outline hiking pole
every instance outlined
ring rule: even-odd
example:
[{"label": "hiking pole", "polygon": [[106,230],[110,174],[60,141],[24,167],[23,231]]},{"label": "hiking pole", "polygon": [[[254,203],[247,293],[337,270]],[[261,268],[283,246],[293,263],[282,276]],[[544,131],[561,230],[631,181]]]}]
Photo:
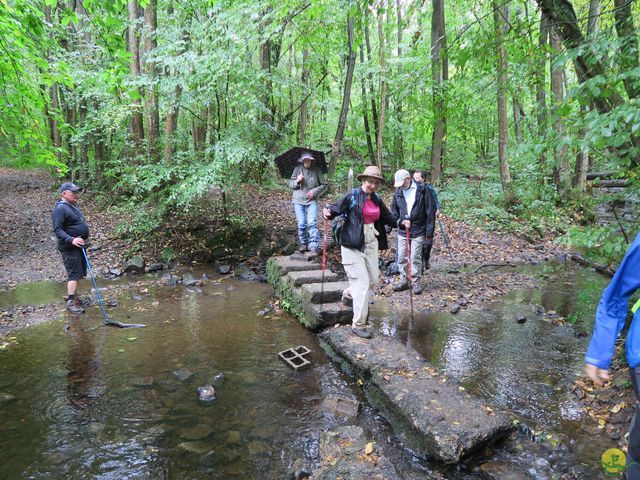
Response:
[{"label": "hiking pole", "polygon": [[439,217],[437,218],[440,230],[443,237],[444,242],[447,249],[450,260],[452,260],[452,255],[448,239],[444,231],[443,225]]},{"label": "hiking pole", "polygon": [[415,320],[414,319],[413,307],[412,292],[412,275],[411,271],[412,267],[411,262],[411,248],[410,235],[409,228],[405,227],[406,234],[407,250],[407,273],[409,284],[409,293],[410,303],[411,321]]},{"label": "hiking pole", "polygon": [[86,253],[86,248],[84,245],[81,249],[86,262],[87,268],[95,290],[96,295],[104,317],[104,326],[112,326],[120,328],[135,328],[144,327],[147,325],[141,324],[129,324],[111,320],[109,319],[105,309],[103,303],[96,281],[91,268],[90,262]]},{"label": "hiking pole", "polygon": [[328,224],[328,220],[323,217],[324,221],[323,236],[323,242],[322,257],[321,268],[322,272],[321,279],[321,298],[320,311],[322,312],[323,307],[324,303],[324,280],[326,264],[327,256],[327,246]]}]

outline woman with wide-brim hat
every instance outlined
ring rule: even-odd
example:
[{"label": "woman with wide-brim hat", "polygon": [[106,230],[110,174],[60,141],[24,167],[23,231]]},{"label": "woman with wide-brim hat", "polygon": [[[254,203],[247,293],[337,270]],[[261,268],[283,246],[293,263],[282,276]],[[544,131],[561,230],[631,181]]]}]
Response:
[{"label": "woman with wide-brim hat", "polygon": [[356,178],[361,182],[361,186],[346,194],[333,204],[329,205],[322,210],[324,218],[329,220],[341,215],[345,218],[342,229],[341,242],[342,263],[349,281],[349,286],[343,293],[343,303],[353,303],[353,313],[352,328],[355,334],[364,338],[371,338],[373,332],[371,326],[367,326],[370,290],[377,282],[379,277],[378,258],[379,251],[387,249],[388,245],[384,226],[396,227],[398,219],[385,205],[376,191],[379,186],[384,180],[377,166],[369,166]]}]

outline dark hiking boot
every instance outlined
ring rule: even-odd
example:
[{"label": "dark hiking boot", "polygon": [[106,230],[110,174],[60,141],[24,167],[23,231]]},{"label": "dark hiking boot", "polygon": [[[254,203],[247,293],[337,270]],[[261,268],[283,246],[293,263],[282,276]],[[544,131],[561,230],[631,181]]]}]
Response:
[{"label": "dark hiking boot", "polygon": [[82,298],[76,296],[74,300],[74,304],[79,307],[85,307],[90,306],[92,302],[90,297],[86,297]]},{"label": "dark hiking boot", "polygon": [[348,307],[353,307],[353,299],[343,294],[341,298],[341,303],[344,305]]},{"label": "dark hiking boot", "polygon": [[84,313],[85,309],[81,307],[83,306],[76,305],[76,303],[75,299],[73,300],[67,300],[67,310],[71,312],[71,313],[78,314]]},{"label": "dark hiking boot", "polygon": [[304,253],[309,251],[308,246],[306,245],[301,245],[298,250],[299,252]]},{"label": "dark hiking boot", "polygon": [[400,282],[395,282],[392,286],[393,291],[403,291],[408,289],[409,287],[408,283],[405,281],[398,281]]},{"label": "dark hiking boot", "polygon": [[354,334],[361,338],[368,339],[372,338],[373,336],[373,331],[372,327],[368,326],[352,326],[352,330]]},{"label": "dark hiking boot", "polygon": [[419,295],[423,292],[423,290],[420,282],[416,282],[413,286],[412,290],[414,294]]}]

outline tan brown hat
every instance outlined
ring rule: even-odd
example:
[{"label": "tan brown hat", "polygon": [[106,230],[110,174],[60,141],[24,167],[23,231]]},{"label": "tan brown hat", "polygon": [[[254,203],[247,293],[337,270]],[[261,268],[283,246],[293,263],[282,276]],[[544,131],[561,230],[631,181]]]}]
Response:
[{"label": "tan brown hat", "polygon": [[379,167],[371,165],[373,166],[367,166],[363,173],[357,176],[358,181],[362,181],[364,177],[369,177],[378,179],[382,181],[386,180],[382,177]]}]

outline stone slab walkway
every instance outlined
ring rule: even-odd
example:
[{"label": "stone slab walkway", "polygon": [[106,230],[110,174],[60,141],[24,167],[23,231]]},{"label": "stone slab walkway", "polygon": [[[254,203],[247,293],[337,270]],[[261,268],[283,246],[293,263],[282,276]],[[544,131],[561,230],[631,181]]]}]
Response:
[{"label": "stone slab walkway", "polygon": [[378,334],[368,341],[352,334],[350,327],[330,328],[319,335],[330,355],[347,362],[362,381],[369,400],[375,406],[387,414],[391,424],[408,446],[444,463],[454,463],[489,442],[508,434],[512,429],[512,422],[506,415],[498,412],[480,400],[472,397],[453,381],[440,374],[413,350],[394,338]]}]

